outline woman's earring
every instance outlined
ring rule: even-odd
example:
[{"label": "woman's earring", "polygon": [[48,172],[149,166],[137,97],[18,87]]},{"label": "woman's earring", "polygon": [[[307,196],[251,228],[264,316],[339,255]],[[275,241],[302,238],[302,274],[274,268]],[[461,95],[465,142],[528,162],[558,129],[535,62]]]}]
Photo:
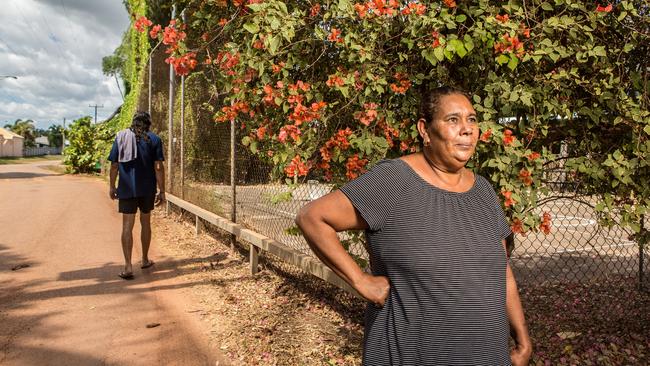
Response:
[{"label": "woman's earring", "polygon": [[429,139],[425,139],[424,142],[424,146],[428,146],[430,145],[430,141]]}]

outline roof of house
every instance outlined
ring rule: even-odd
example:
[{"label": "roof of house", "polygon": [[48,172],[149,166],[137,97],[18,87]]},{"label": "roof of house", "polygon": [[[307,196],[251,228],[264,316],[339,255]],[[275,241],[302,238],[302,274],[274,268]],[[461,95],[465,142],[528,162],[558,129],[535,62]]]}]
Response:
[{"label": "roof of house", "polygon": [[48,145],[49,147],[49,140],[47,136],[40,136],[35,138],[35,143],[43,145]]},{"label": "roof of house", "polygon": [[0,134],[4,139],[9,140],[16,138],[24,139],[25,138],[4,128],[0,127]]}]

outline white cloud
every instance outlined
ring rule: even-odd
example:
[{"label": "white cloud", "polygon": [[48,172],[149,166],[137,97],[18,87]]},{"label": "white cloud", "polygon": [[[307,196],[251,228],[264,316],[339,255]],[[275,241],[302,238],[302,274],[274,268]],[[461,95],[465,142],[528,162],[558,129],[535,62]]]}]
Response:
[{"label": "white cloud", "polygon": [[98,109],[98,120],[106,118],[121,104],[122,99],[113,79],[103,75],[101,67],[102,57],[110,55],[120,43],[124,32],[129,25],[129,16],[121,0],[4,0],[0,14],[0,75],[17,75],[18,79],[0,79],[0,126],[18,119],[34,119],[38,128],[45,128],[54,123],[61,123],[64,117],[69,121],[85,115],[94,116],[94,109],[88,105],[103,104],[104,108]]}]

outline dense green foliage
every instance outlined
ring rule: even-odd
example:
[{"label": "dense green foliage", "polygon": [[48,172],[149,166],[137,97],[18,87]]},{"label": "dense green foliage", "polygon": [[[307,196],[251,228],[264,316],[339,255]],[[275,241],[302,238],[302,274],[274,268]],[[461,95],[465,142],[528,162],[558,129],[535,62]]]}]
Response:
[{"label": "dense green foliage", "polygon": [[69,127],[66,137],[70,145],[66,147],[64,151],[65,156],[64,163],[72,173],[89,173],[97,171],[97,167],[100,160],[106,157],[104,148],[114,137],[113,131],[105,124],[93,125],[91,116],[87,116],[75,120]]},{"label": "dense green foliage", "polygon": [[[472,167],[491,179],[502,198],[516,232],[548,228],[548,220],[531,213],[546,192],[544,172],[552,165],[566,170],[569,182],[580,194],[600,196],[597,207],[604,222],[619,220],[639,232],[641,219],[650,205],[648,60],[650,24],[647,2],[624,0],[608,6],[588,1],[563,0],[438,2],[333,0],[320,2],[267,0],[263,1],[178,1],[189,18],[185,28],[176,22],[157,34],[172,52],[170,60],[180,74],[190,72],[200,60],[200,68],[214,82],[213,94],[220,96],[214,106],[216,122],[236,119],[245,131],[244,144],[276,167],[275,173],[295,179],[320,178],[341,182],[359,175],[367,165],[387,156],[396,156],[416,149],[414,124],[421,86],[451,84],[470,91],[481,118],[482,140]],[[562,143],[568,154],[558,155]]]}]

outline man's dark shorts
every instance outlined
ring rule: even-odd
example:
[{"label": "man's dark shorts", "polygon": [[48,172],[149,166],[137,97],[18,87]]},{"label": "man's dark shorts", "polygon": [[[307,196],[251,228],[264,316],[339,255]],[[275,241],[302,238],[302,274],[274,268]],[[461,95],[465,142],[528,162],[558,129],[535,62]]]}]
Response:
[{"label": "man's dark shorts", "polygon": [[155,195],[151,195],[153,196],[139,197],[127,199],[119,199],[118,208],[118,212],[126,214],[135,214],[139,208],[141,213],[148,214],[154,207]]}]

